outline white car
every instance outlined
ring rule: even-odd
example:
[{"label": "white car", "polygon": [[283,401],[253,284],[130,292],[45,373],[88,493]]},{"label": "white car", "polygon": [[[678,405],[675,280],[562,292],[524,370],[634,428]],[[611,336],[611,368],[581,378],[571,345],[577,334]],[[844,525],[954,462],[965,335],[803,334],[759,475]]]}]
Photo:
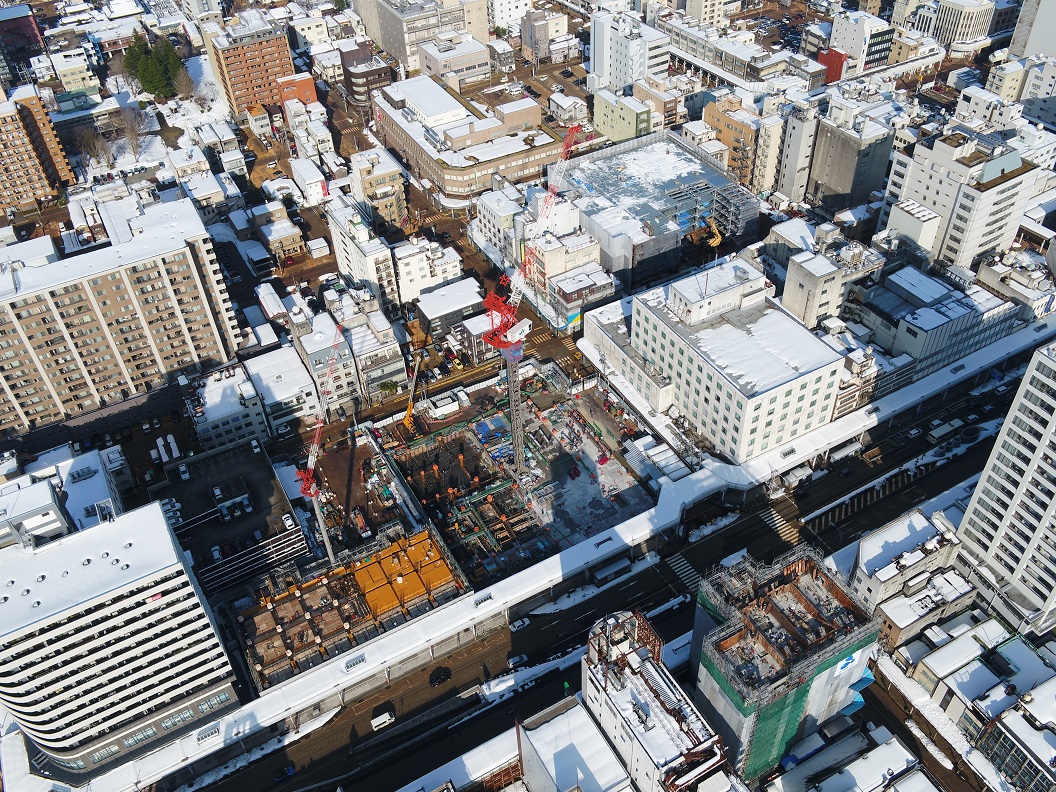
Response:
[{"label": "white car", "polygon": [[295,527],[295,523],[294,519],[291,514],[287,513],[282,515],[282,520],[284,525],[287,529],[291,530]]},{"label": "white car", "polygon": [[181,479],[185,481],[190,480],[191,477],[188,469],[186,464],[180,464],[178,468],[179,474]]},{"label": "white car", "polygon": [[529,622],[529,618],[522,618],[510,623],[509,627],[511,632],[515,632],[524,628],[528,626]]},{"label": "white car", "polygon": [[261,453],[261,447],[259,443],[256,439],[251,439],[251,448],[254,453]]},{"label": "white car", "polygon": [[915,438],[921,436],[923,432],[920,428],[914,427],[907,432],[907,437],[911,438]]},{"label": "white car", "polygon": [[511,669],[524,665],[528,659],[526,655],[520,654],[521,655],[516,655],[508,659],[508,667]]}]

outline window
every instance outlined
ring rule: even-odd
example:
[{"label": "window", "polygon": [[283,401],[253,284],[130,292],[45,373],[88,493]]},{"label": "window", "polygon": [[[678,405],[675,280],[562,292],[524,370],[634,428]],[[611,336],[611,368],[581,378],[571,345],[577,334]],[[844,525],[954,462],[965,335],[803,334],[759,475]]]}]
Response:
[{"label": "window", "polygon": [[203,713],[220,706],[231,699],[227,692],[224,692],[203,701],[198,704],[198,708],[201,713]]}]

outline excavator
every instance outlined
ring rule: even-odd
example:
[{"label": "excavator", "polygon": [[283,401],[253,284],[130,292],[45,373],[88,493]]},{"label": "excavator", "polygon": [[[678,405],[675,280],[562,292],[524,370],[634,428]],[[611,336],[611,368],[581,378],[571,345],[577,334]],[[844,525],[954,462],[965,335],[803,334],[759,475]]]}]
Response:
[{"label": "excavator", "polygon": [[723,242],[723,237],[716,224],[713,218],[710,216],[706,218],[707,225],[690,232],[685,237],[694,244],[700,244],[703,240],[709,247],[716,248]]}]

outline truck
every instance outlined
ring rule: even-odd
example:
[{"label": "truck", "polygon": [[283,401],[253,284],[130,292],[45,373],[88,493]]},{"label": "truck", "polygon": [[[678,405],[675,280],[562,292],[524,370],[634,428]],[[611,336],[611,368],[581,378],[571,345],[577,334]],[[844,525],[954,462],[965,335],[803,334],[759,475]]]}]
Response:
[{"label": "truck", "polygon": [[927,435],[927,441],[932,444],[936,444],[952,438],[955,433],[964,426],[964,422],[959,419],[954,419],[933,429]]}]

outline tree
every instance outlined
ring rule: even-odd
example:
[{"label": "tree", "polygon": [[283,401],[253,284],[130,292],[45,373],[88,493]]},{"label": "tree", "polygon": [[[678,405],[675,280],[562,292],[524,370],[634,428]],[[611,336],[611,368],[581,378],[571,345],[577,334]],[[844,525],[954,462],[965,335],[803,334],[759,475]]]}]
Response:
[{"label": "tree", "polygon": [[144,139],[147,129],[147,119],[144,112],[134,107],[127,106],[121,109],[120,117],[122,126],[122,136],[134,158],[138,159],[144,145]]},{"label": "tree", "polygon": [[397,383],[393,381],[383,381],[378,384],[379,389],[384,395],[390,396],[396,392],[398,388]]},{"label": "tree", "polygon": [[109,168],[113,166],[115,162],[112,147],[101,134],[93,128],[88,126],[79,126],[74,133],[74,138],[77,148],[82,152],[82,156],[97,163],[104,164]]},{"label": "tree", "polygon": [[194,81],[190,76],[185,67],[181,66],[173,80],[173,86],[177,95],[184,100],[190,99],[195,92],[196,88]]},{"label": "tree", "polygon": [[509,32],[507,28],[500,26],[496,26],[493,31],[496,38],[505,39]]}]

